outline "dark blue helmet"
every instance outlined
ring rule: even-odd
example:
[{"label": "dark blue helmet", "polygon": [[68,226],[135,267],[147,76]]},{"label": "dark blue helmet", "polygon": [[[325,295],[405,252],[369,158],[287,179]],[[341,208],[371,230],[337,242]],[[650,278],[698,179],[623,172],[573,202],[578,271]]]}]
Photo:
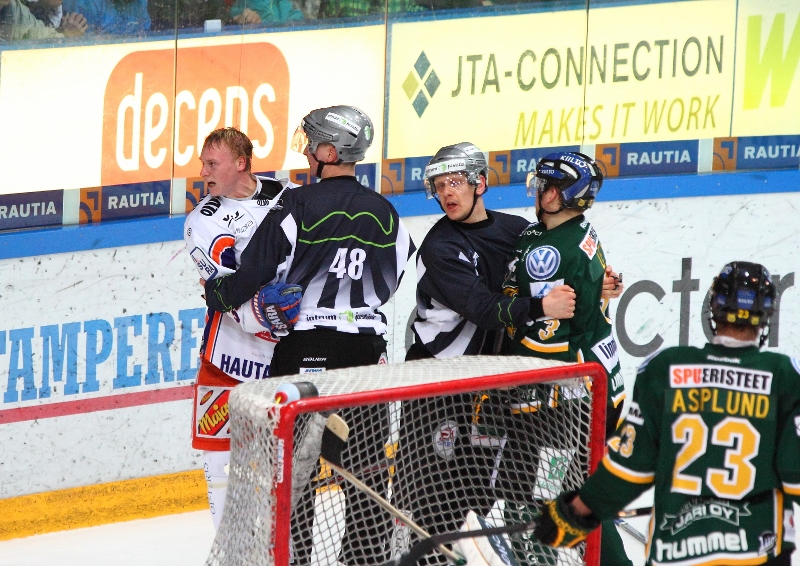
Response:
[{"label": "dark blue helmet", "polygon": [[602,172],[593,159],[584,154],[576,152],[555,152],[547,155],[537,163],[536,172],[528,181],[528,193],[531,197],[535,189],[537,195],[554,186],[561,192],[564,209],[574,209],[585,210],[591,207],[602,185],[603,179]]},{"label": "dark blue helmet", "polygon": [[709,303],[711,318],[716,323],[723,322],[731,324],[760,327],[766,327],[773,312],[776,298],[776,289],[766,268],[759,264],[739,261],[726,264],[720,273],[711,284]]}]

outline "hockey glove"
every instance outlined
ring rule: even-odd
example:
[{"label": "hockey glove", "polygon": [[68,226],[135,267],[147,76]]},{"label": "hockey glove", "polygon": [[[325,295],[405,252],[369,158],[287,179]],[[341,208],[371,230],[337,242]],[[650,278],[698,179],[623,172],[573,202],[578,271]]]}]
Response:
[{"label": "hockey glove", "polygon": [[300,305],[302,297],[302,288],[297,285],[282,283],[272,284],[261,288],[257,295],[251,300],[252,310],[260,324],[277,336],[285,336],[293,328],[299,317]]},{"label": "hockey glove", "polygon": [[535,537],[541,542],[553,547],[573,547],[585,539],[600,523],[593,514],[585,517],[577,515],[570,504],[577,495],[577,490],[560,494],[556,499],[545,502],[540,509],[540,514],[536,520],[536,526],[534,530]]}]

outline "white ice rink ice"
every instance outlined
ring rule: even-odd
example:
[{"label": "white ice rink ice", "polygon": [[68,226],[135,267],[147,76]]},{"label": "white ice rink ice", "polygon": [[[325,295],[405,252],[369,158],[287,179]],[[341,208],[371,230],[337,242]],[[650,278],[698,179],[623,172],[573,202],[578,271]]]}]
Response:
[{"label": "white ice rink ice", "polygon": [[[0,542],[0,566],[203,566],[210,550],[214,535],[214,531],[210,515],[206,510],[180,514],[46,534]],[[635,566],[642,566],[644,562],[644,547],[628,534],[621,532],[622,537],[629,556]],[[640,531],[646,531],[648,518],[633,518],[628,522]],[[792,566],[800,566],[800,559],[796,552],[792,561]]]},{"label": "white ice rink ice", "polygon": [[214,529],[210,513],[206,511],[192,512],[104,525],[95,527],[63,531],[0,542],[0,566],[202,566],[208,556],[214,537]]}]

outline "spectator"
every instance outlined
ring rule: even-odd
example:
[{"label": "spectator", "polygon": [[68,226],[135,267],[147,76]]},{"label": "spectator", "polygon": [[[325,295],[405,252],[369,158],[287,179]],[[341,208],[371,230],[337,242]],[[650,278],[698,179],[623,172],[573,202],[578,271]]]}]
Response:
[{"label": "spectator", "polygon": [[60,38],[64,35],[34,16],[28,7],[18,0],[0,0],[0,41],[7,41],[28,40]]},{"label": "spectator", "polygon": [[224,23],[230,23],[229,6],[222,0],[148,0],[148,10],[151,20],[151,31],[166,31],[189,28],[202,28],[206,20],[220,20]]},{"label": "spectator", "polygon": [[232,22],[240,25],[263,23],[267,24],[282,23],[289,21],[303,20],[303,13],[295,6],[291,0],[235,0],[230,9],[230,14]]},{"label": "spectator", "polygon": [[414,0],[388,0],[388,4],[383,0],[321,0],[319,11],[319,18],[333,18],[354,17],[385,13],[386,14],[425,11],[425,8],[421,6]]},{"label": "spectator", "polygon": [[88,24],[87,34],[141,35],[150,30],[151,20],[148,11],[147,0],[66,0],[63,7],[64,11],[84,14]]},{"label": "spectator", "polygon": [[86,18],[82,14],[72,13],[63,14],[62,0],[28,0],[27,5],[33,15],[43,22],[47,26],[55,29],[66,37],[74,37],[83,35],[87,28]]}]

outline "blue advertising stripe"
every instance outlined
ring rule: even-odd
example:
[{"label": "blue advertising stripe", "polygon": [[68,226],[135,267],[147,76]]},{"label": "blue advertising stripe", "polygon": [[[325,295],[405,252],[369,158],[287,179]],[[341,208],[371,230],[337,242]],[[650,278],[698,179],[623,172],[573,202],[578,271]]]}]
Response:
[{"label": "blue advertising stripe", "polygon": [[63,191],[59,190],[36,192],[6,195],[0,195],[0,230],[26,229],[31,227],[60,226],[63,222]]},{"label": "blue advertising stripe", "polygon": [[[742,172],[615,178],[606,179],[598,196],[597,201],[614,201],[750,194],[800,192],[800,170],[774,171]],[[485,206],[490,209],[521,208],[534,206],[534,198],[527,197],[524,184],[511,184],[506,186],[490,187],[484,198]],[[426,200],[424,191],[393,196],[389,199],[394,205],[401,217],[434,214],[443,214],[435,200]]]},{"label": "blue advertising stripe", "polygon": [[620,144],[619,167],[619,176],[630,176],[696,173],[698,170],[699,140],[632,143]]},{"label": "blue advertising stripe", "polygon": [[737,155],[736,168],[740,170],[789,167],[800,167],[800,135],[777,136],[737,137]]},{"label": "blue advertising stripe", "polygon": [[[0,259],[24,257],[181,240],[184,215],[108,222],[98,224],[0,233]],[[597,201],[613,201],[632,200],[775,193],[800,191],[800,169],[773,171],[758,171],[618,178],[606,179]],[[520,183],[497,187],[491,187],[484,198],[488,209],[519,208],[533,206],[533,199],[527,197],[524,185]],[[442,213],[436,201],[426,199],[423,191],[388,197],[402,217],[426,215]]]}]

